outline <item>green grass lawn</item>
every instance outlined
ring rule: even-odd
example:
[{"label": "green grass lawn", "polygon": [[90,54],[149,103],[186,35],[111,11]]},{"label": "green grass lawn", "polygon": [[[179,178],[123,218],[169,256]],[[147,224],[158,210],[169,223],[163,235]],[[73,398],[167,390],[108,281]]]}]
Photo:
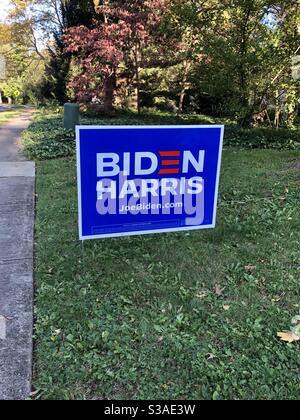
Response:
[{"label": "green grass lawn", "polygon": [[[299,205],[300,201],[300,152],[293,151],[249,150],[239,151],[232,149],[224,152],[217,226],[216,230],[119,238],[85,242],[83,250],[78,240],[75,160],[59,159],[37,163],[36,278],[35,371],[34,384],[42,399],[92,399],[96,398],[123,399],[300,399],[300,366],[299,343],[285,344],[276,337],[277,331],[290,330],[291,318],[299,313],[300,245]],[[220,297],[214,292],[215,285],[225,289]]]}]

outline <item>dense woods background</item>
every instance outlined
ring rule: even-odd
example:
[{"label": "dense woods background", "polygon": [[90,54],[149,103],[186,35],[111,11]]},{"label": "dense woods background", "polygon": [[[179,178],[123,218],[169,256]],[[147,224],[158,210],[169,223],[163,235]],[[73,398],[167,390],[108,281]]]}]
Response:
[{"label": "dense woods background", "polygon": [[62,104],[67,101],[79,101],[91,113],[112,112],[117,108],[136,109],[139,113],[144,107],[177,113],[201,113],[212,116],[232,118],[243,126],[296,127],[299,115],[300,0],[188,0],[124,0],[12,0],[9,18],[0,25],[0,54],[5,57],[7,64],[6,78],[0,82],[1,100],[11,102],[43,104],[53,103]]}]

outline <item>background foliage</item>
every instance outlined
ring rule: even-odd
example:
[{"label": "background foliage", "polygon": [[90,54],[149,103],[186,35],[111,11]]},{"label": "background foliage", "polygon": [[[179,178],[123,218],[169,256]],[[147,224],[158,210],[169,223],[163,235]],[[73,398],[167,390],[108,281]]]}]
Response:
[{"label": "background foliage", "polygon": [[227,116],[234,119],[243,127],[260,126],[297,128],[299,112],[299,81],[291,76],[297,74],[292,67],[292,62],[300,52],[300,35],[299,0],[226,0],[222,2],[214,0],[153,0],[141,1],[97,0],[31,0],[21,1],[13,0],[10,19],[0,27],[0,47],[8,62],[8,79],[1,84],[2,95],[16,101],[32,100],[36,102],[78,100],[91,112],[110,112],[117,108],[133,109],[154,108],[163,111],[182,113],[194,112],[214,116]]}]

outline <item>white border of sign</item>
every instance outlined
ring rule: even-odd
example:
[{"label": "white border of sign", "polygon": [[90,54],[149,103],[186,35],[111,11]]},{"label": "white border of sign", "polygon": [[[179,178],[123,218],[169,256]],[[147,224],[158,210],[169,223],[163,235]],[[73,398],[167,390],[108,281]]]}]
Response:
[{"label": "white border of sign", "polygon": [[[174,232],[207,229],[215,228],[216,224],[216,220],[217,204],[219,188],[220,173],[223,147],[224,133],[225,125],[167,125],[135,126],[95,126],[91,125],[87,126],[78,125],[76,128],[76,143],[77,165],[77,175],[78,197],[78,214],[79,240],[99,239],[116,237],[120,237],[141,235]],[[218,159],[218,163],[216,185],[214,201],[213,222],[211,225],[205,225],[175,228],[171,228],[152,230],[128,232],[87,236],[82,236],[82,218],[81,195],[81,176],[80,153],[80,130],[93,130],[110,129],[114,130],[119,129],[158,129],[184,129],[207,128],[221,128],[221,135]]]}]

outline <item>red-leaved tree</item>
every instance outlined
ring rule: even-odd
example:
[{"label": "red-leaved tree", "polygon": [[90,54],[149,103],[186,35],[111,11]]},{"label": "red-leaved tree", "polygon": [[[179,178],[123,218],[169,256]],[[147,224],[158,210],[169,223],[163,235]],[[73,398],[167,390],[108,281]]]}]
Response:
[{"label": "red-leaved tree", "polygon": [[101,15],[101,19],[95,22],[92,29],[81,26],[68,29],[65,34],[66,52],[73,54],[80,70],[70,83],[76,94],[78,101],[89,102],[95,98],[102,99],[105,111],[112,111],[117,84],[117,78],[123,73],[136,89],[136,96],[137,108],[140,112],[140,69],[149,59],[146,53],[152,43],[159,44],[157,31],[163,15],[167,8],[169,0],[130,0],[102,1],[94,0],[96,11]]}]

